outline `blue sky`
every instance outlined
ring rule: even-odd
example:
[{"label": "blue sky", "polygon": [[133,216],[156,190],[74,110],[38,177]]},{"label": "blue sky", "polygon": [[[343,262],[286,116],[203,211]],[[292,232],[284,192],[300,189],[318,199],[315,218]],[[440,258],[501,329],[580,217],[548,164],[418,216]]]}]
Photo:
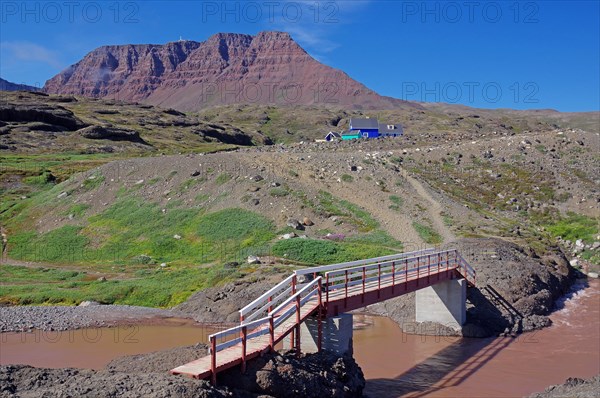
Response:
[{"label": "blue sky", "polygon": [[379,93],[408,100],[457,103],[475,107],[529,109],[549,108],[565,111],[600,110],[600,1],[563,2],[557,1],[390,1],[379,0],[317,1],[305,0],[297,1],[95,1],[5,1],[1,2],[0,47],[0,76],[14,82],[42,86],[46,80],[102,44],[161,43],[183,39],[202,41],[217,32],[255,33],[265,30],[285,30],[318,61],[340,69]]}]

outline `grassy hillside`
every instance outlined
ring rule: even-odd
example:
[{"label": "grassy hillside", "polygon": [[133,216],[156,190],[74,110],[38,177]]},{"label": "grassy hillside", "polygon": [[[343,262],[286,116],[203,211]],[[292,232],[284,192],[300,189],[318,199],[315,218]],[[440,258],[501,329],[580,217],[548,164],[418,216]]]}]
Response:
[{"label": "grassy hillside", "polygon": [[[557,243],[581,259],[600,264],[600,253],[591,246],[598,240],[598,195],[600,184],[597,175],[599,138],[596,134],[575,128],[591,126],[596,113],[568,115],[545,112],[488,111],[459,107],[429,106],[426,110],[372,111],[368,115],[405,126],[405,138],[324,144],[311,143],[244,148],[223,142],[261,143],[270,140],[280,143],[321,138],[327,131],[344,129],[350,117],[367,115],[363,112],[311,107],[290,109],[267,106],[226,106],[189,114],[142,105],[21,93],[2,97],[3,116],[16,107],[44,107],[78,125],[105,126],[108,132],[136,132],[142,141],[87,138],[80,130],[56,131],[56,125],[43,122],[1,122],[0,186],[3,262],[27,267],[0,266],[0,300],[7,303],[28,304],[53,303],[74,304],[83,300],[166,307],[182,302],[195,290],[242,278],[254,278],[289,267],[340,262],[448,243],[456,238],[496,236],[523,244],[540,253]],[[297,231],[288,225],[290,219],[315,223]],[[248,255],[259,255],[264,264],[246,264]],[[574,242],[581,239],[585,247],[575,253]],[[283,240],[283,234],[301,235]]]}]

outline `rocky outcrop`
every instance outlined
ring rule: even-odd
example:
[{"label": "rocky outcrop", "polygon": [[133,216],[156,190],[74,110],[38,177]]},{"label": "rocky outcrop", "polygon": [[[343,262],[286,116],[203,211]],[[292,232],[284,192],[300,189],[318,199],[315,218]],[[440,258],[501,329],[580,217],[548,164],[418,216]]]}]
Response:
[{"label": "rocky outcrop", "polygon": [[218,381],[235,391],[246,391],[261,396],[295,398],[348,397],[361,397],[365,384],[364,376],[361,369],[350,355],[341,356],[325,351],[318,353],[304,355],[298,359],[293,352],[268,354],[249,362],[246,374],[241,373],[239,368],[233,368],[219,376]]},{"label": "rocky outcrop", "polygon": [[[537,329],[550,325],[551,321],[547,317],[554,308],[555,301],[568,292],[577,275],[576,271],[571,267],[563,253],[557,247],[540,256],[533,251],[499,239],[476,239],[472,238],[450,243],[448,247],[457,248],[463,256],[477,270],[477,286],[467,289],[467,322],[462,331],[462,335],[470,337],[483,337],[495,335],[508,335]],[[415,324],[415,304],[414,292],[391,300],[368,307],[368,311],[392,317],[407,333],[430,334],[456,334],[453,330],[437,324]]]},{"label": "rocky outcrop", "polygon": [[212,105],[242,103],[294,105],[321,104],[370,109],[386,109],[406,107],[422,108],[404,101],[379,95],[351,78],[343,72],[320,63],[303,50],[286,32],[261,32],[254,36],[242,34],[221,33],[213,35],[204,42],[181,41],[158,45],[151,44],[135,45],[103,46],[89,53],[79,62],[47,81],[44,88],[45,92],[96,97],[107,97],[120,100],[141,101],[182,110],[195,110]]},{"label": "rocky outcrop", "polygon": [[127,141],[148,145],[140,136],[137,131],[125,130],[118,128],[98,126],[90,126],[77,131],[78,134],[85,138],[97,140]]},{"label": "rocky outcrop", "polygon": [[205,137],[210,137],[216,139],[221,142],[228,144],[250,146],[257,144],[262,145],[272,145],[273,141],[268,137],[260,133],[249,134],[235,128],[225,128],[221,126],[209,124],[195,130],[195,133]]},{"label": "rocky outcrop", "polygon": [[19,104],[4,103],[0,105],[0,119],[4,122],[11,122],[22,123],[39,122],[49,125],[53,125],[60,130],[73,131],[88,126],[79,119],[69,110],[57,105],[48,105],[41,103]]}]

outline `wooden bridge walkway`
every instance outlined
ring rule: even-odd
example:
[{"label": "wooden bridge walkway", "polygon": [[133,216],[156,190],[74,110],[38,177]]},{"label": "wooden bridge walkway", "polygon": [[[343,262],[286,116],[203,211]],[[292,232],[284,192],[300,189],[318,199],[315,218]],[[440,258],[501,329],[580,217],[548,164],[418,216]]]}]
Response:
[{"label": "wooden bridge walkway", "polygon": [[308,316],[316,316],[318,323],[318,348],[321,349],[322,335],[321,321],[325,318],[360,308],[430,286],[442,281],[457,278],[465,278],[469,284],[475,285],[476,273],[456,250],[436,251],[431,249],[369,259],[298,270],[255,300],[240,310],[240,325],[209,336],[211,352],[207,356],[170,370],[174,374],[181,374],[201,379],[210,377],[215,384],[217,373],[240,364],[245,371],[247,361],[274,349],[286,336],[291,335],[291,344],[300,352],[300,325]]}]

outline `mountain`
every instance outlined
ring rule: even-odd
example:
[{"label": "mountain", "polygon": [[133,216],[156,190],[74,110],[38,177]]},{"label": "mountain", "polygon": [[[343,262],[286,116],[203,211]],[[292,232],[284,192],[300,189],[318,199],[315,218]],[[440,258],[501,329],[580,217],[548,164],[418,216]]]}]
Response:
[{"label": "mountain", "polygon": [[8,81],[4,79],[0,78],[0,90],[3,91],[37,91],[41,90],[37,87],[27,85],[23,84],[19,84]]},{"label": "mountain", "polygon": [[208,106],[233,104],[326,105],[358,109],[394,109],[407,107],[420,108],[418,105],[394,98],[381,96],[350,77],[345,73],[316,61],[290,37],[289,33],[266,31],[253,36],[244,34],[223,33],[215,34],[204,42],[182,41],[163,44],[103,46],[89,53],[80,61],[47,81],[43,90],[49,93],[64,94],[142,102],[185,111],[197,110]]}]

